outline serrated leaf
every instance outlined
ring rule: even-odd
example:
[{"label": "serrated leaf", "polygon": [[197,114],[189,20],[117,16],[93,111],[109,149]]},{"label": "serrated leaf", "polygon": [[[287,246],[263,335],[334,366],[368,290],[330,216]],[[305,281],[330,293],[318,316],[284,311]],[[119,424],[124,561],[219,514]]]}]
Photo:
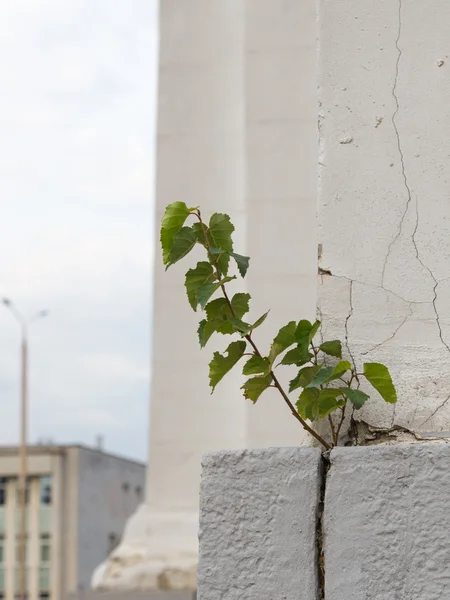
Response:
[{"label": "serrated leaf", "polygon": [[223,285],[237,278],[233,276],[231,277],[226,277],[217,282],[213,283],[207,283],[196,289],[195,294],[196,299],[201,308],[205,308],[206,305],[213,294]]},{"label": "serrated leaf", "polygon": [[241,319],[249,310],[249,302],[251,298],[250,294],[246,293],[236,293],[231,300],[231,304],[236,317]]},{"label": "serrated leaf", "polygon": [[260,326],[266,319],[270,311],[267,311],[267,312],[260,317],[260,318],[255,321],[252,326],[252,330],[253,330]]},{"label": "serrated leaf", "polygon": [[206,284],[212,282],[216,279],[212,266],[209,262],[204,261],[198,263],[195,269],[191,269],[186,273],[185,284],[186,289],[189,302],[194,311],[197,309],[198,301],[196,294],[197,290]]},{"label": "serrated leaf", "polygon": [[275,358],[290,346],[296,342],[295,333],[296,333],[297,325],[295,321],[291,321],[285,326],[280,329],[272,344],[270,351],[269,358],[270,363],[273,364]]},{"label": "serrated leaf", "polygon": [[230,251],[230,256],[235,260],[239,271],[241,276],[244,278],[249,267],[249,262],[250,258],[246,256],[244,256],[231,252]]},{"label": "serrated leaf", "polygon": [[183,227],[174,235],[172,246],[166,266],[166,270],[185,256],[191,251],[197,242],[197,239],[191,227]]},{"label": "serrated leaf", "polygon": [[313,421],[317,419],[322,419],[326,417],[332,412],[345,405],[345,400],[336,400],[339,393],[332,390],[320,390],[317,388],[305,388],[301,394],[299,400],[296,404],[297,409],[300,415],[304,418]]},{"label": "serrated leaf", "polygon": [[247,362],[244,366],[243,371],[243,375],[263,374],[267,374],[270,370],[270,365],[268,359],[263,357],[257,356],[252,356]]},{"label": "serrated leaf", "polygon": [[209,241],[207,237],[207,226],[204,224],[197,222],[192,225],[192,229],[197,239],[197,242],[204,246],[206,249],[209,245]]},{"label": "serrated leaf", "polygon": [[299,371],[297,375],[294,379],[290,381],[289,386],[289,393],[301,387],[306,388],[311,382],[314,378],[317,373],[320,369],[320,366],[313,366],[309,367],[305,367]]},{"label": "serrated leaf", "polygon": [[362,407],[369,398],[369,395],[365,393],[360,390],[349,388],[340,388],[341,393],[350,401],[356,410],[362,409]]},{"label": "serrated leaf", "polygon": [[231,314],[228,304],[225,298],[217,298],[208,303],[205,307],[205,310],[208,320],[217,319],[223,320],[226,316],[230,316]]},{"label": "serrated leaf", "polygon": [[369,382],[378,392],[385,401],[392,404],[397,403],[397,393],[390,374],[389,371],[385,365],[378,363],[364,363],[364,375]]},{"label": "serrated leaf", "polygon": [[264,390],[265,391],[271,385],[272,379],[272,375],[266,375],[252,378],[246,381],[242,388],[240,388],[244,390],[244,397],[251,400],[254,404],[256,402]]},{"label": "serrated leaf", "polygon": [[202,320],[199,324],[198,332],[199,342],[201,347],[203,348],[209,340],[213,333],[217,332],[221,324],[221,321],[215,320]]},{"label": "serrated leaf", "polygon": [[216,260],[220,273],[227,276],[230,256],[228,255],[233,249],[233,244],[231,236],[234,231],[234,227],[228,215],[220,213],[216,213],[212,215],[210,220],[207,234],[212,248],[224,251],[221,255],[220,253]]},{"label": "serrated leaf", "polygon": [[246,348],[246,341],[237,341],[231,343],[226,350],[226,355],[222,355],[218,352],[215,352],[212,360],[209,364],[209,375],[210,385],[213,393],[216,386],[221,380],[233,367],[242,357]]},{"label": "serrated leaf", "polygon": [[332,376],[334,371],[334,367],[322,367],[317,373],[314,378],[311,382],[307,387],[314,387],[319,386],[328,381],[331,376]]},{"label": "serrated leaf", "polygon": [[309,336],[313,326],[308,320],[300,320],[296,328],[295,335],[296,340],[300,347],[304,348],[305,352],[308,351],[309,345]]},{"label": "serrated leaf", "polygon": [[309,334],[309,342],[311,342],[319,330],[321,325],[321,322],[318,320],[316,320],[312,326],[311,330]]},{"label": "serrated leaf", "polygon": [[246,323],[240,319],[233,317],[229,319],[235,331],[242,334],[243,335],[247,335],[252,329],[252,325],[247,323]]},{"label": "serrated leaf", "polygon": [[333,372],[327,381],[328,382],[338,379],[344,375],[347,371],[351,369],[352,367],[349,361],[343,360],[345,361],[340,361],[334,368]]},{"label": "serrated leaf", "polygon": [[173,241],[175,236],[183,226],[192,209],[188,208],[184,202],[174,202],[166,207],[162,220],[160,234],[160,240],[162,248],[164,265],[167,265],[169,261],[169,257],[172,250]]},{"label": "serrated leaf", "polygon": [[285,365],[290,365],[294,364],[299,367],[309,362],[313,356],[310,352],[305,352],[303,347],[299,345],[295,348],[288,351],[283,358],[280,364]]},{"label": "serrated leaf", "polygon": [[319,346],[319,349],[326,354],[333,357],[342,358],[342,346],[341,341],[337,340],[328,341],[323,343]]}]

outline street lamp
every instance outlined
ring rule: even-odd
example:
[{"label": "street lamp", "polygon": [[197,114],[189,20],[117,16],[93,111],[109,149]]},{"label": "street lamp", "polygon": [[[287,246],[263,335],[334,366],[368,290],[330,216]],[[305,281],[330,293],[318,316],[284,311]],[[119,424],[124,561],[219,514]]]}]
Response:
[{"label": "street lamp", "polygon": [[26,510],[27,454],[28,390],[28,328],[31,323],[39,319],[47,316],[47,311],[40,311],[28,319],[21,314],[9,298],[3,298],[2,302],[10,311],[21,327],[21,399],[20,422],[20,441],[19,456],[20,460],[19,483],[20,529],[19,542],[19,568],[18,595],[20,600],[26,600],[26,582],[27,578],[26,559]]}]

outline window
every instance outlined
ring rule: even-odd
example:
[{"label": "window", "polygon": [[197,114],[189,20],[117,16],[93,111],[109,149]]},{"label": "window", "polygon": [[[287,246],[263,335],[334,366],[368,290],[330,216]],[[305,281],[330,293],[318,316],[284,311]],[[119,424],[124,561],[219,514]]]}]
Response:
[{"label": "window", "polygon": [[8,481],[6,477],[0,477],[0,506],[4,506],[6,504],[7,498],[7,483]]},{"label": "window", "polygon": [[51,542],[49,534],[42,534],[40,538],[40,562],[42,566],[46,566],[50,562],[51,558]]},{"label": "window", "polygon": [[[5,555],[5,537],[2,533],[0,536],[0,568],[4,567],[3,566]],[[1,590],[1,586],[0,588]]]},{"label": "window", "polygon": [[50,505],[52,502],[52,477],[49,475],[45,475],[40,478],[40,503],[44,505]]}]

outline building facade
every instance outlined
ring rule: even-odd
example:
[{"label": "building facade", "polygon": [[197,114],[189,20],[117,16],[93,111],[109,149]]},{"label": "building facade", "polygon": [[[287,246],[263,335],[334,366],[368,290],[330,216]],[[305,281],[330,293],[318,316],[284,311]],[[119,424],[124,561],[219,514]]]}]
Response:
[{"label": "building facade", "polygon": [[[126,521],[142,500],[145,481],[145,465],[108,454],[100,450],[79,446],[35,446],[28,449],[27,474],[27,600],[65,600],[67,595],[88,589],[93,570],[115,547],[120,541]],[[17,447],[2,447],[0,451],[0,600],[14,600],[17,591],[20,513],[18,498],[18,482],[19,460]]]}]

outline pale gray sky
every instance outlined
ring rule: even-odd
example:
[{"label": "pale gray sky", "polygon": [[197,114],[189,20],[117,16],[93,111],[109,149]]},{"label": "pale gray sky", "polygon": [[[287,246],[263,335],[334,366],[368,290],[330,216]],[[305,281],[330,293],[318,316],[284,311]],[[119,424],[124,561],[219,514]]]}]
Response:
[{"label": "pale gray sky", "polygon": [[[0,192],[1,204],[0,267],[0,296],[11,297],[25,314],[46,307],[51,316],[34,324],[30,334],[30,439],[51,438],[55,441],[93,443],[96,434],[104,434],[106,449],[145,459],[148,414],[150,298],[150,276],[153,248],[152,227],[156,50],[156,0],[3,0],[0,4]],[[5,308],[0,307],[0,443],[18,442],[19,328]]]}]

